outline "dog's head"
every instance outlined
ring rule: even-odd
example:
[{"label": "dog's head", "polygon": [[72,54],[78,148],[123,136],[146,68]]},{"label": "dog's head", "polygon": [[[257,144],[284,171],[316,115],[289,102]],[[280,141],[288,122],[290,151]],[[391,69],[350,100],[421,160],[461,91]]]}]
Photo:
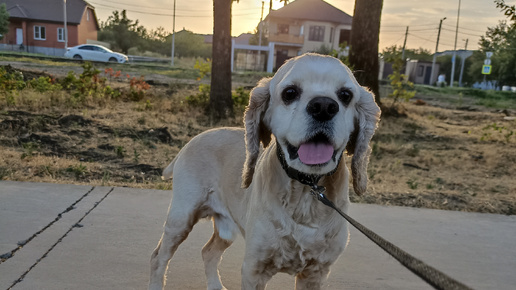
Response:
[{"label": "dog's head", "polygon": [[369,143],[378,123],[380,111],[374,100],[374,96],[367,90],[359,85],[349,69],[336,58],[314,54],[307,54],[288,60],[272,78],[262,79],[252,91],[249,103],[245,115],[246,141],[246,158],[243,174],[243,187],[248,187],[251,183],[260,148],[260,141],[267,146],[271,140],[271,133],[275,136],[277,144],[284,155],[288,166],[300,172],[310,175],[325,175],[335,170],[346,149],[349,155],[353,155],[351,167],[355,192],[359,194],[365,192],[367,185],[367,176],[366,172],[370,151]]}]

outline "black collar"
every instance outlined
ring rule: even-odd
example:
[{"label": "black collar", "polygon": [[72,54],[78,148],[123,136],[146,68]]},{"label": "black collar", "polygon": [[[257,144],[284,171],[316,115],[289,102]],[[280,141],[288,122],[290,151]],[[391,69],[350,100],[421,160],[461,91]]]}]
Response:
[{"label": "black collar", "polygon": [[[327,176],[332,175],[336,171],[338,166],[332,171],[326,174],[321,175],[313,174],[307,174],[299,171],[289,166],[286,161],[285,156],[277,140],[276,144],[277,148],[276,152],[281,165],[284,170],[288,176],[292,179],[296,180],[305,185],[307,185],[313,188],[318,188],[318,182],[323,176]],[[340,158],[338,162],[340,164]]]}]

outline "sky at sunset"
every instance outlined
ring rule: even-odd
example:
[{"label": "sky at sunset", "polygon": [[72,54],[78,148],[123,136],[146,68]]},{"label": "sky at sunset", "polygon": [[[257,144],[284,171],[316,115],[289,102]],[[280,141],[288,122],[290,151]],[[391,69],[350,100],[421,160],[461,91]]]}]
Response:
[{"label": "sky at sunset", "polygon": [[[430,1],[412,0],[384,0],[380,36],[380,50],[389,46],[403,44],[406,26],[410,26],[407,41],[407,48],[414,48],[422,47],[434,52],[440,18],[447,18],[443,23],[439,51],[448,50],[453,50],[454,46],[459,0],[434,0]],[[173,0],[88,0],[96,9],[97,15],[100,21],[106,21],[112,11],[126,9],[128,17],[133,20],[138,19],[141,25],[151,30],[162,25],[167,31],[172,31]],[[484,34],[488,27],[496,26],[505,17],[496,7],[493,0],[460,0],[459,33],[457,39],[457,49],[463,49],[468,38],[468,49],[477,49],[479,37]],[[176,0],[176,31],[187,29],[195,33],[208,34],[213,34],[213,23],[212,0]],[[243,33],[254,31],[259,21],[260,17],[262,2],[258,0],[242,0],[233,3],[232,35],[237,36]],[[354,0],[327,0],[327,2],[353,16]],[[284,5],[277,0],[273,0],[273,9],[279,9]],[[264,19],[269,11],[269,1],[265,1]],[[516,1],[507,0],[506,4],[515,5]]]}]

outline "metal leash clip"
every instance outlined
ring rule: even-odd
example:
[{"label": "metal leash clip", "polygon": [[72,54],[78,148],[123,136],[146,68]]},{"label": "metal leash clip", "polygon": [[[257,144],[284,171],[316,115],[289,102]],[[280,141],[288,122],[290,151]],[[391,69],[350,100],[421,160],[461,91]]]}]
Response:
[{"label": "metal leash clip", "polygon": [[326,189],[324,186],[319,186],[315,184],[311,186],[311,189],[310,193],[320,201],[322,201],[325,197],[324,198],[324,193]]}]

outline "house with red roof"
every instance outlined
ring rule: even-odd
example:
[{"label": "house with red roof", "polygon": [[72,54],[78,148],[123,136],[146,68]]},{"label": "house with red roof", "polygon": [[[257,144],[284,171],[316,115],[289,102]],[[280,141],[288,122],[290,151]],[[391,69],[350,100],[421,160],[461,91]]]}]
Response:
[{"label": "house with red roof", "polygon": [[274,42],[275,66],[276,70],[287,59],[299,55],[306,52],[314,52],[323,49],[334,49],[338,50],[340,44],[349,43],[351,32],[352,16],[322,0],[296,0],[277,10],[272,10],[264,20],[269,43]]},{"label": "house with red roof", "polygon": [[[9,50],[25,51],[35,53],[60,56],[64,55],[65,49],[65,44],[69,47],[96,41],[98,32],[100,27],[97,18],[94,6],[83,0],[0,0],[0,3],[5,3],[8,12],[10,16],[9,21],[9,31],[0,42],[0,49]],[[66,27],[68,38],[67,43],[65,37],[64,4],[66,2]]]}]

